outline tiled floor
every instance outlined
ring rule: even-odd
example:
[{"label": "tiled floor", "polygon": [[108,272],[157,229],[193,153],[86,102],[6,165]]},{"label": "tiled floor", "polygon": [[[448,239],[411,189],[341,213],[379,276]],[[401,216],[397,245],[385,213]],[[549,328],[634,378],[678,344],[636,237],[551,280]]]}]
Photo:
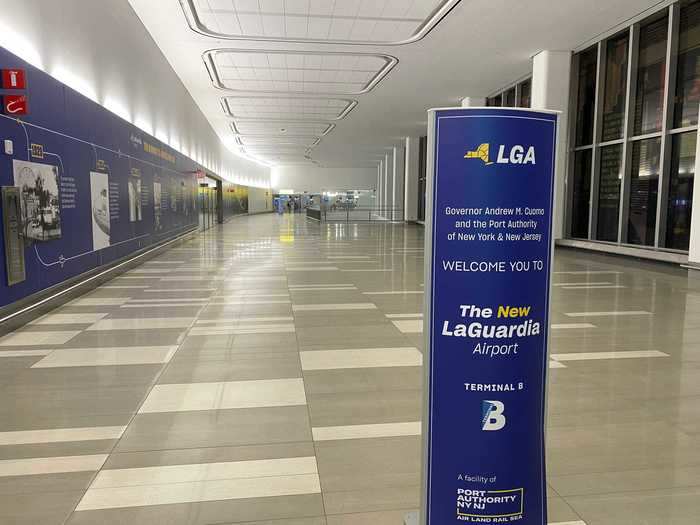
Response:
[{"label": "tiled floor", "polygon": [[[423,275],[421,226],[320,224],[297,217],[267,215],[239,219],[181,245],[0,340],[0,524],[99,524],[400,525],[419,500]],[[549,403],[548,458],[550,522],[574,525],[672,525],[700,523],[700,280],[692,280],[680,269],[563,250],[556,255]]]}]

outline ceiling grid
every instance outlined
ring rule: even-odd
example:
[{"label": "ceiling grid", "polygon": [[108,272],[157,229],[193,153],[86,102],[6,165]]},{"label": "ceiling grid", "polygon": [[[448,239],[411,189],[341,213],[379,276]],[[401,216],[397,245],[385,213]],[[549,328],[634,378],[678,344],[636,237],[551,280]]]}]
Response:
[{"label": "ceiling grid", "polygon": [[[377,44],[394,45],[411,42],[423,37],[460,0],[180,0],[190,28],[200,34],[220,40],[241,40],[316,44],[314,48],[302,51],[255,49],[241,49],[234,45],[207,50],[202,56],[215,88],[233,94],[222,97],[221,105],[225,114],[232,119],[230,127],[243,154],[255,155],[276,164],[297,155],[296,162],[310,162],[312,149],[359,104],[357,98],[369,92],[384,79],[398,62],[392,55],[348,51],[321,51],[319,44],[342,44],[352,46]],[[275,141],[279,136],[302,139],[303,146],[288,147]],[[249,143],[250,138],[269,138],[269,142],[255,146]]]}]

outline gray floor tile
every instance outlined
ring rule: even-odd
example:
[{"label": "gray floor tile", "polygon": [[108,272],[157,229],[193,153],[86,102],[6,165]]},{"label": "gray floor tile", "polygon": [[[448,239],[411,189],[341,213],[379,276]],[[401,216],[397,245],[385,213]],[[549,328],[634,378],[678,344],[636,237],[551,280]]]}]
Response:
[{"label": "gray floor tile", "polygon": [[313,518],[324,515],[321,495],[300,496],[221,501],[189,504],[165,505],[97,511],[84,511],[74,513],[68,523],[70,525],[154,525],[205,525],[231,523],[229,524],[264,520],[273,521],[295,518]]},{"label": "gray floor tile", "polygon": [[186,448],[199,448],[302,441],[311,441],[311,435],[307,408],[300,406],[293,407],[225,410],[177,413],[145,414],[136,416],[119,443],[116,450],[120,452]]}]

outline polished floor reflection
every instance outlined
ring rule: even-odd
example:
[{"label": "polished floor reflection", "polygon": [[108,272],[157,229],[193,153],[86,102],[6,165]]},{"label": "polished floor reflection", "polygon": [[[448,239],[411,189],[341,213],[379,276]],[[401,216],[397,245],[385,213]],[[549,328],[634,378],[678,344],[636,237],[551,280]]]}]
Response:
[{"label": "polished floor reflection", "polygon": [[[405,514],[417,508],[419,499],[423,276],[423,232],[421,226],[319,224],[297,216],[243,217],[196,237],[0,340],[0,524],[114,524],[401,525]],[[558,251],[555,263],[550,370],[548,453],[550,522],[571,525],[669,525],[698,523],[700,514],[700,280],[677,268],[572,251]]]}]

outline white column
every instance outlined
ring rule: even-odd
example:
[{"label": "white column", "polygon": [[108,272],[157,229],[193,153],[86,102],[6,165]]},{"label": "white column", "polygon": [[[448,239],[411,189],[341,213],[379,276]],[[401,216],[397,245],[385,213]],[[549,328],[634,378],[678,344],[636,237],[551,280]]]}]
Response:
[{"label": "white column", "polygon": [[402,221],[404,214],[403,210],[404,196],[404,178],[405,166],[404,168],[405,157],[403,145],[393,148],[393,173],[392,196],[392,220],[397,221]]},{"label": "white column", "polygon": [[392,159],[389,153],[385,154],[383,179],[384,183],[383,188],[382,215],[385,219],[389,219],[390,217],[387,211],[390,204],[390,186],[391,168],[390,164]]},{"label": "white column", "polygon": [[555,186],[553,231],[554,239],[561,239],[564,234],[566,182],[568,161],[568,149],[567,144],[569,108],[571,62],[571,51],[542,51],[533,58],[532,97],[532,109],[560,110],[557,144],[555,174]]},{"label": "white column", "polygon": [[[690,232],[689,263],[695,265],[700,265],[700,190],[694,188],[692,205],[693,212],[691,216]],[[695,168],[695,175],[700,177],[700,128],[698,131],[698,139],[696,147]]]},{"label": "white column", "polygon": [[461,104],[462,107],[486,107],[486,97],[466,97],[462,99]]},{"label": "white column", "polygon": [[382,207],[383,191],[383,186],[384,162],[383,160],[379,162],[378,171],[378,179],[376,195],[375,203],[376,213],[379,214],[378,210]]},{"label": "white column", "polygon": [[416,221],[418,217],[418,197],[419,175],[419,151],[420,137],[407,137],[405,140],[405,158],[404,181],[404,217],[406,221]]}]

